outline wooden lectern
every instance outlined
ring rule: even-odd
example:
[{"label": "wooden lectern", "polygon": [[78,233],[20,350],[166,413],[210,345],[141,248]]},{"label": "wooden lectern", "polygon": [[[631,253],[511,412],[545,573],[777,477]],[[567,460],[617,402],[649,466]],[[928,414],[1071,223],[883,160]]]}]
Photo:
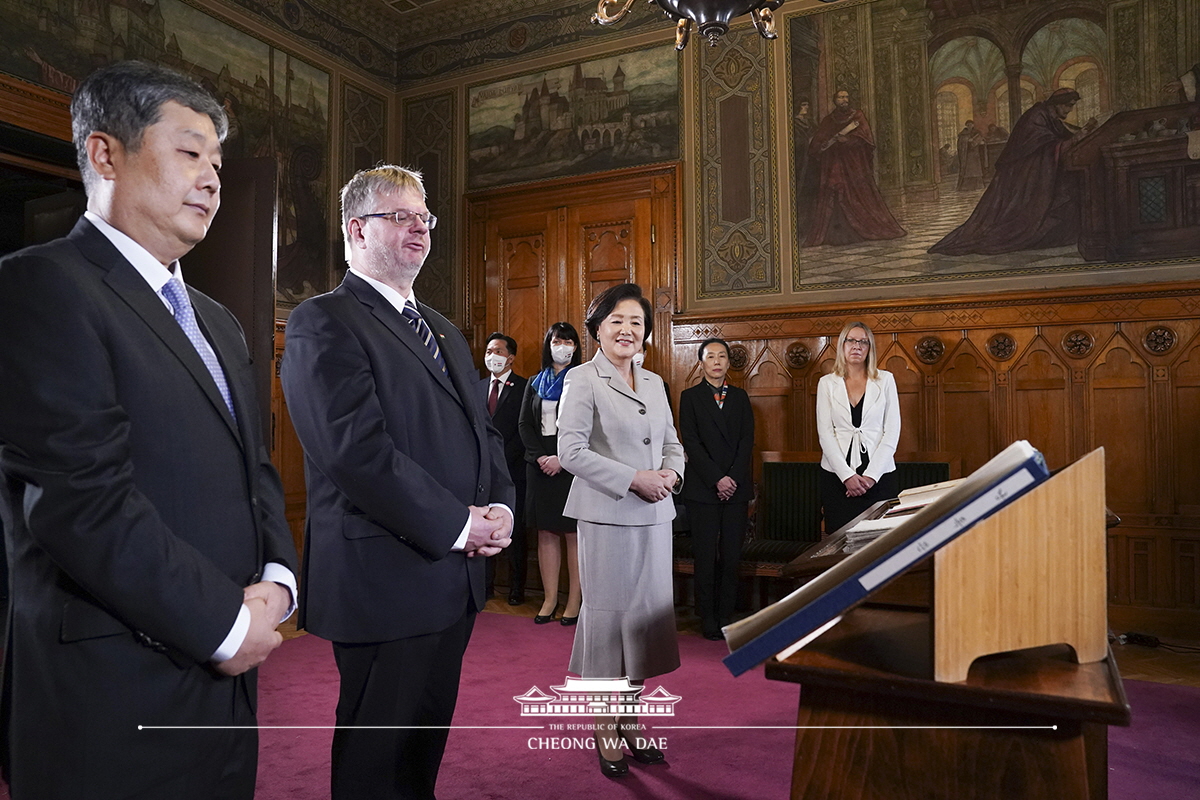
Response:
[{"label": "wooden lectern", "polygon": [[791,797],[912,800],[987,798],[1105,798],[1107,794],[1107,724],[1129,724],[1129,707],[1106,641],[1104,455],[1100,448],[1061,471],[934,554],[931,609],[918,611],[862,606],[787,660],[767,662],[766,677],[802,683]]}]

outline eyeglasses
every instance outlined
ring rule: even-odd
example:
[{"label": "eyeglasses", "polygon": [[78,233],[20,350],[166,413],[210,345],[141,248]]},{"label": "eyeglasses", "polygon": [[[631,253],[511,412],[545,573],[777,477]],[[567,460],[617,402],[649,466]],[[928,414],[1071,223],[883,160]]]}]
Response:
[{"label": "eyeglasses", "polygon": [[423,224],[430,230],[434,229],[437,224],[437,218],[434,214],[427,212],[422,213],[405,210],[358,215],[361,220],[374,217],[385,218],[397,225],[403,227],[411,226],[416,219],[420,219]]},{"label": "eyeglasses", "polygon": [[845,344],[853,346],[861,346],[865,348],[869,347],[870,343],[869,340],[863,339],[848,338],[845,339]]}]

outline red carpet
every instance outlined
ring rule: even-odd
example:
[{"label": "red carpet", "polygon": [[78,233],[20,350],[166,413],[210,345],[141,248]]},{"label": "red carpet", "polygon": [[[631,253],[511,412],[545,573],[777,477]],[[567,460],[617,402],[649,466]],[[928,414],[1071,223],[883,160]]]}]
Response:
[{"label": "red carpet", "polygon": [[[600,775],[594,750],[536,748],[529,745],[530,738],[586,738],[579,731],[454,729],[451,733],[438,784],[439,799],[476,798],[483,800],[558,800],[562,798],[652,798],[666,800],[755,800],[788,797],[792,730],[658,730],[654,722],[650,732],[664,739],[669,765],[646,768],[630,760],[630,776],[614,781]],[[591,720],[587,718],[520,717],[520,705],[512,699],[535,686],[550,695],[564,680],[574,630],[557,624],[535,626],[530,619],[494,614],[481,614],[467,652],[455,726],[541,726]],[[765,680],[760,672],[733,679],[719,661],[727,648],[696,636],[680,636],[681,669],[647,683],[647,693],[660,684],[679,697],[674,717],[656,717],[664,725],[794,725],[799,687]],[[336,701],[337,674],[329,644],[310,635],[286,642],[261,671],[259,715],[261,725],[330,725]],[[258,800],[316,800],[327,797],[330,731],[263,731],[261,737]]]},{"label": "red carpet", "polygon": [[[794,725],[799,687],[764,680],[760,669],[734,680],[720,662],[725,644],[687,635],[680,637],[682,668],[647,685],[647,693],[659,683],[682,700],[675,705],[675,717],[658,717],[651,730],[665,739],[669,766],[645,767],[630,761],[630,776],[612,781],[599,775],[594,750],[531,749],[529,738],[580,737],[575,731],[457,729],[452,731],[438,786],[440,799],[535,800],[637,798],[660,800],[783,800],[789,792],[793,730],[665,730],[659,725]],[[1125,688],[1133,709],[1133,726],[1110,729],[1110,797],[1114,800],[1186,800],[1200,796],[1200,689],[1126,680]],[[520,717],[520,706],[511,699],[535,686],[548,694],[563,681],[574,630],[557,625],[535,626],[530,619],[485,613],[478,619],[466,659],[455,726],[516,726],[571,722],[571,718]],[[287,642],[263,669],[260,679],[260,724],[329,725],[333,722],[337,677],[329,644],[310,635]],[[258,800],[318,800],[328,797],[329,731],[262,731]]]},{"label": "red carpet", "polygon": [[[675,717],[659,717],[650,732],[664,738],[670,766],[643,767],[630,760],[630,776],[614,782],[599,775],[594,751],[531,748],[529,738],[580,737],[574,731],[453,729],[438,786],[440,800],[557,800],[626,798],[660,800],[782,800],[788,796],[793,730],[666,730],[664,725],[793,725],[798,696],[797,686],[765,681],[759,670],[734,680],[720,663],[725,645],[695,636],[680,636],[682,668],[662,678],[661,685],[683,699],[675,705]],[[1110,799],[1115,800],[1194,800],[1200,793],[1200,689],[1126,680],[1125,688],[1133,710],[1133,725],[1109,730]],[[557,625],[535,626],[530,619],[483,613],[478,620],[467,656],[455,725],[514,726],[568,723],[570,718],[521,718],[519,705],[511,699],[535,686],[547,693],[562,683],[574,630]],[[338,678],[328,643],[310,635],[286,642],[261,671],[259,716],[261,725],[332,725]],[[262,730],[257,800],[324,800],[328,795],[330,730],[266,730]],[[0,800],[9,796],[0,784]]]}]

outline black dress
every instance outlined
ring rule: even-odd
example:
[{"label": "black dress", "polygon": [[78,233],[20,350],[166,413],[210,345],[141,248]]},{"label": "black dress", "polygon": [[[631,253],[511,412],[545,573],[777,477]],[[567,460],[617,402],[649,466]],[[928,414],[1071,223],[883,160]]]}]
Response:
[{"label": "black dress", "polygon": [[574,533],[577,529],[575,519],[562,515],[573,480],[573,475],[564,469],[554,476],[547,476],[536,462],[543,455],[557,455],[557,435],[542,435],[542,410],[543,402],[531,380],[527,384],[523,399],[518,428],[526,450],[526,465],[527,491],[525,508],[527,525],[536,530],[543,530],[561,533]]},{"label": "black dress", "polygon": [[[825,522],[825,534],[832,534],[876,502],[896,497],[898,493],[898,483],[895,471],[884,474],[867,492],[858,497],[847,497],[844,483],[834,473],[822,469],[821,497]],[[856,404],[851,406],[852,423],[856,427],[861,425],[864,395]],[[861,463],[856,470],[858,475],[863,475],[869,464],[869,456],[864,448],[860,452]],[[846,455],[847,465],[851,462],[852,453],[848,451]]]}]

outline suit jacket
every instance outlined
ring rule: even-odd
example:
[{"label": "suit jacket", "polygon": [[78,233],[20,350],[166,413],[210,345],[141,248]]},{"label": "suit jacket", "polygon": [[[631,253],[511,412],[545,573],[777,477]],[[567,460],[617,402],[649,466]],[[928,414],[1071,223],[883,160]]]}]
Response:
[{"label": "suit jacket", "polygon": [[133,793],[202,763],[211,734],[200,731],[179,734],[170,748],[135,730],[138,724],[229,724],[235,703],[252,703],[253,678],[220,678],[206,663],[228,634],[241,608],[243,587],[258,580],[265,562],[277,561],[295,570],[295,552],[284,515],[281,484],[264,448],[249,359],[239,326],[228,310],[195,290],[189,290],[197,319],[225,370],[237,417],[235,423],[202,360],[162,300],[102,233],[83,219],[67,237],[11,255],[0,263],[0,470],[3,478],[3,521],[13,561],[11,622],[6,653],[12,683],[8,701],[13,790],[28,796],[100,796],[109,782]]},{"label": "suit jacket", "polygon": [[600,350],[591,361],[568,372],[559,408],[558,456],[563,467],[576,476],[563,514],[579,520],[628,526],[649,525],[671,521],[676,514],[671,496],[650,504],[629,489],[638,470],[672,469],[683,477],[684,453],[675,431],[663,381],[657,374],[633,366],[636,393]]},{"label": "suit jacket", "polygon": [[[505,447],[505,458],[513,484],[525,483],[525,450],[518,427],[523,397],[528,379],[510,372],[499,398],[495,414],[491,418],[492,423],[502,436]],[[493,376],[489,375],[478,383],[485,409]]]},{"label": "suit jacket", "polygon": [[[557,434],[550,436],[542,436],[542,421],[543,401],[532,383],[532,379],[527,382],[519,417],[518,427],[524,450],[524,458],[527,463],[536,465],[539,458],[546,455],[557,455]],[[556,421],[558,411],[561,411],[561,403],[556,408]]]},{"label": "suit jacket", "polygon": [[[680,434],[687,457],[686,480],[682,495],[688,502],[711,503],[747,503],[753,498],[752,455],[754,440],[754,416],[747,392],[729,384],[724,402],[720,408],[714,400],[711,387],[703,378],[700,383],[683,391],[680,400]],[[725,476],[731,477],[738,485],[729,501],[719,501],[715,484]]]},{"label": "suit jacket", "polygon": [[505,464],[504,444],[478,397],[478,378],[466,340],[444,317],[423,304],[418,308],[440,343],[448,374],[442,371],[407,320],[371,285],[350,271],[335,291],[303,302],[289,316],[281,375],[290,413],[304,450],[308,508],[300,624],[318,636],[342,643],[384,642],[444,630],[460,618],[472,602],[476,610],[484,607],[485,560],[451,550],[469,516],[467,505],[485,506],[492,501],[514,506],[514,489]]},{"label": "suit jacket", "polygon": [[864,397],[861,425],[857,428],[853,425],[849,399],[844,379],[833,373],[825,374],[818,383],[816,411],[818,435],[822,450],[821,468],[835,474],[843,482],[856,472],[847,460],[847,452],[861,444],[868,453],[869,464],[863,475],[877,481],[882,475],[895,470],[894,456],[899,439],[901,420],[895,379],[887,370],[878,370],[878,379],[868,380]]}]

